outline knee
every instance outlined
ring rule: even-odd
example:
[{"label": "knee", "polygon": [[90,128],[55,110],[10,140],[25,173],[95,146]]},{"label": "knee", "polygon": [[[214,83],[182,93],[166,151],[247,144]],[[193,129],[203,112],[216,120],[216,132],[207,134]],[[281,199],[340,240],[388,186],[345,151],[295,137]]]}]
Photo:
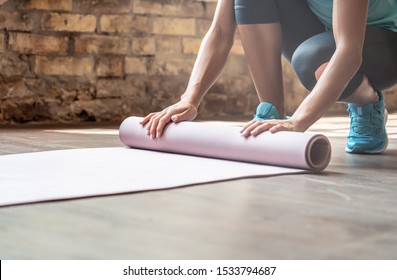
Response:
[{"label": "knee", "polygon": [[326,33],[322,33],[312,37],[303,42],[295,51],[292,57],[291,62],[292,66],[303,85],[309,90],[313,89],[317,81],[317,79],[321,74],[325,65],[331,58],[335,50],[335,43],[332,34]]}]

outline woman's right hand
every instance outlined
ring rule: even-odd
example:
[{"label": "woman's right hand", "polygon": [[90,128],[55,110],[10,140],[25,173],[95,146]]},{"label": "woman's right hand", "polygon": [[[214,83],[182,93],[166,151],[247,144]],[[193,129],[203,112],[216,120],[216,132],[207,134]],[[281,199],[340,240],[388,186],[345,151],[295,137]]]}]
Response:
[{"label": "woman's right hand", "polygon": [[144,118],[140,123],[146,125],[147,133],[152,139],[157,138],[162,136],[165,126],[172,121],[174,123],[193,120],[197,115],[197,109],[203,97],[209,89],[215,82],[221,73],[226,63],[229,53],[234,41],[235,30],[237,26],[235,21],[234,12],[234,1],[222,0],[218,0],[213,22],[203,40],[186,89],[179,102],[166,108],[159,112],[151,113]]},{"label": "woman's right hand", "polygon": [[161,137],[163,133],[165,126],[171,121],[177,123],[183,121],[190,121],[194,119],[197,115],[197,107],[189,102],[184,101],[180,101],[175,104],[170,106],[159,112],[153,112],[147,115],[140,123],[142,125],[147,125],[147,135],[153,139]]}]

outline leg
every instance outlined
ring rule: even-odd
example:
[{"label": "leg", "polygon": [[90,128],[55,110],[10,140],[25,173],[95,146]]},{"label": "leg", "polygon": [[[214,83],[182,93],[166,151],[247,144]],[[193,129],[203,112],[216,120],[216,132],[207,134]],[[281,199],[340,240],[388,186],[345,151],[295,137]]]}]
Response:
[{"label": "leg", "polygon": [[277,0],[276,3],[283,34],[283,56],[290,62],[293,54],[300,44],[309,38],[325,31],[325,27],[314,14],[310,9],[306,1],[307,0]]},{"label": "leg", "polygon": [[276,105],[282,117],[284,116],[284,101],[281,64],[280,56],[281,50],[286,59],[290,61],[293,53],[298,46],[305,40],[314,35],[324,31],[324,26],[310,10],[305,0],[235,0],[235,11],[236,19],[251,71],[254,82],[260,101],[266,101]]},{"label": "leg", "polygon": [[[357,105],[362,106],[370,103],[374,103],[379,101],[379,97],[377,93],[370,83],[367,76],[363,75],[362,81],[353,92],[350,96],[348,96],[342,101],[341,102],[353,103]],[[315,73],[316,80],[319,80],[323,72],[329,63],[327,62],[322,65],[318,67]]]},{"label": "leg", "polygon": [[[397,33],[382,28],[374,27],[368,27],[366,31],[366,37],[364,42],[363,55],[363,62],[359,71],[367,77],[363,81],[346,99],[349,102],[348,109],[351,119],[351,127],[346,147],[346,151],[352,153],[381,153],[387,148],[388,140],[385,124],[387,120],[387,113],[383,96],[381,90],[385,89],[397,83],[397,66],[395,62],[397,61]],[[376,92],[376,95],[372,102],[369,92]],[[367,103],[362,104],[358,103],[367,97]]]},{"label": "leg", "polygon": [[[363,61],[362,65],[342,94],[339,100],[345,102],[354,103],[358,105],[363,105],[376,101],[377,96],[376,92],[387,88],[397,83],[397,52],[397,33],[382,28],[374,27],[367,27],[366,36],[363,49]],[[335,50],[335,43],[332,32],[323,32],[308,39],[299,46],[294,53],[292,59],[292,65],[296,72],[302,83],[308,90],[312,90],[333,54]]]},{"label": "leg", "polygon": [[[392,32],[385,29],[374,27],[368,27],[364,44],[363,53],[363,61],[362,65],[342,94],[339,101],[349,102],[348,109],[351,119],[351,124],[346,149],[347,152],[356,153],[381,153],[386,149],[388,141],[385,126],[386,115],[384,99],[380,90],[397,83],[397,67],[395,63],[397,60],[397,33]],[[312,37],[301,44],[295,52],[292,59],[292,63],[302,82],[307,88],[311,90],[318,80],[335,50],[335,43],[331,32],[327,32]]]},{"label": "leg", "polygon": [[361,106],[379,101],[377,91],[380,91],[397,84],[397,33],[391,31],[383,28],[368,26],[366,32],[366,36],[363,49],[363,62],[359,72],[364,74],[364,78],[361,84],[349,95],[349,93],[345,93],[346,98],[343,101]]},{"label": "leg", "polygon": [[[302,83],[308,90],[312,90],[321,76],[333,54],[335,51],[335,41],[332,32],[323,32],[308,39],[300,45],[294,53],[292,59],[292,65]],[[361,105],[370,103],[370,102],[374,101],[377,95],[375,91],[370,87],[366,87],[368,84],[368,79],[360,72],[358,72],[351,81],[339,99],[350,103],[353,99]],[[358,97],[354,97],[350,95],[358,89],[363,93]]]},{"label": "leg", "polygon": [[260,102],[268,102],[276,106],[282,118],[285,116],[283,87],[281,59],[281,31],[279,23],[272,23],[268,24],[238,25],[238,27],[250,69],[253,80]]},{"label": "leg", "polygon": [[285,114],[282,76],[281,61],[281,28],[278,22],[277,9],[274,0],[235,0],[235,13],[239,31],[255,87],[260,101],[272,103],[278,110],[282,118]]}]

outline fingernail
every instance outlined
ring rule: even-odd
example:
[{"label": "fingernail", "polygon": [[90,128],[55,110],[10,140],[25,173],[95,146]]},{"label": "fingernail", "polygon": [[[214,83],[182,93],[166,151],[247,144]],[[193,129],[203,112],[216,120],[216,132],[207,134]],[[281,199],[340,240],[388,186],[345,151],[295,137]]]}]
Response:
[{"label": "fingernail", "polygon": [[173,122],[177,121],[177,117],[176,116],[173,116],[171,117],[172,121],[175,121]]}]

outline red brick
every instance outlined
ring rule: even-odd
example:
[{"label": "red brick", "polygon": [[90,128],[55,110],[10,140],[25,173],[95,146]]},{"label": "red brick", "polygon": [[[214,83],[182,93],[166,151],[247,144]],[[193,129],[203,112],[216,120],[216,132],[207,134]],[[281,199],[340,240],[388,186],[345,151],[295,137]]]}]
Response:
[{"label": "red brick", "polygon": [[152,14],[161,15],[163,11],[163,4],[158,2],[152,1],[133,1],[133,12],[136,14]]},{"label": "red brick", "polygon": [[157,39],[157,44],[156,53],[165,53],[180,54],[182,51],[182,46],[181,39],[180,37],[170,36],[162,36],[161,38]]},{"label": "red brick", "polygon": [[201,43],[202,39],[196,38],[183,38],[183,53],[186,54],[197,54]]},{"label": "red brick", "polygon": [[128,86],[126,85],[126,81],[125,81],[121,79],[99,79],[97,83],[97,88],[96,97],[99,98],[113,98],[122,97],[124,92],[128,90]]},{"label": "red brick", "polygon": [[56,57],[52,59],[48,58],[44,56],[36,56],[35,63],[35,70],[36,74],[48,75],[69,76],[93,76],[94,62],[91,57]]},{"label": "red brick", "polygon": [[190,58],[186,58],[182,56],[174,58],[164,57],[158,58],[157,56],[156,59],[153,64],[151,70],[151,74],[158,75],[166,75],[164,76],[171,75],[178,75],[185,74],[187,75],[191,73],[194,64],[194,60]]},{"label": "red brick", "polygon": [[157,52],[156,51],[155,39],[150,37],[144,37],[142,38],[134,38],[132,42],[132,50],[133,54],[144,55],[153,55]]},{"label": "red brick", "polygon": [[126,74],[146,74],[147,72],[147,62],[146,58],[126,57],[125,60],[125,70]]},{"label": "red brick", "polygon": [[47,36],[34,34],[20,33],[10,33],[9,44],[11,50],[21,53],[36,54],[57,53],[62,54],[66,54],[68,47],[68,38],[60,36],[61,37]]},{"label": "red brick", "polygon": [[73,14],[51,13],[44,16],[42,22],[42,28],[45,30],[61,31],[78,32],[94,32],[96,29],[96,17],[92,15]]},{"label": "red brick", "polygon": [[100,23],[101,31],[103,32],[122,33],[126,33],[131,32],[132,24],[132,16],[128,15],[102,15],[100,18]]},{"label": "red brick", "polygon": [[5,48],[5,45],[4,42],[5,44],[4,40],[5,42],[4,34],[2,33],[0,33],[0,53],[4,52]]},{"label": "red brick", "polygon": [[29,15],[17,13],[18,12],[0,12],[0,30],[2,29],[6,29],[10,31],[30,31],[34,28],[34,24],[32,20],[29,16]]},{"label": "red brick", "polygon": [[147,17],[143,16],[118,15],[117,15],[103,15],[100,19],[100,25],[102,33],[103,32],[118,33],[129,33],[133,31],[138,32],[145,32],[145,33],[149,32],[149,22]]},{"label": "red brick", "polygon": [[75,38],[75,51],[79,53],[84,53],[105,54],[127,54],[128,50],[128,39],[126,38],[115,36],[93,35],[86,35],[88,36],[83,36]]},{"label": "red brick", "polygon": [[136,32],[147,33],[150,31],[149,26],[149,18],[145,16],[139,16],[135,15],[133,18],[132,25],[134,31]]},{"label": "red brick", "polygon": [[111,98],[104,98],[102,99],[77,101],[71,104],[70,108],[73,114],[77,116],[80,120],[87,121],[95,121],[100,122],[105,121],[116,120],[120,121],[123,105],[123,101],[121,99]]},{"label": "red brick", "polygon": [[[5,53],[0,55],[0,82],[7,81],[17,81],[23,78],[30,73],[29,62],[25,56],[20,55],[16,53],[10,52],[12,53]],[[0,91],[0,95],[2,94]],[[1,106],[1,100],[0,103]]]},{"label": "red brick", "polygon": [[178,35],[195,35],[196,31],[196,21],[195,19],[173,18],[166,18],[158,17],[153,19],[153,33],[157,34]]},{"label": "red brick", "polygon": [[96,73],[98,77],[119,77],[123,75],[123,70],[122,59],[119,57],[107,57],[104,56],[100,57],[97,63],[96,69]]},{"label": "red brick", "polygon": [[162,3],[159,1],[133,1],[133,12],[136,14],[146,14],[159,15],[185,17],[201,17],[206,15],[205,7],[200,3],[196,1],[186,1],[182,4],[176,5],[178,4]]},{"label": "red brick", "polygon": [[130,0],[100,0],[102,1],[94,0],[81,0],[74,2],[74,10],[85,13],[99,13],[103,14],[118,13],[130,13]]},{"label": "red brick", "polygon": [[54,10],[71,11],[72,9],[72,4],[73,0],[27,0],[24,5],[23,7],[26,9],[48,10]]}]

